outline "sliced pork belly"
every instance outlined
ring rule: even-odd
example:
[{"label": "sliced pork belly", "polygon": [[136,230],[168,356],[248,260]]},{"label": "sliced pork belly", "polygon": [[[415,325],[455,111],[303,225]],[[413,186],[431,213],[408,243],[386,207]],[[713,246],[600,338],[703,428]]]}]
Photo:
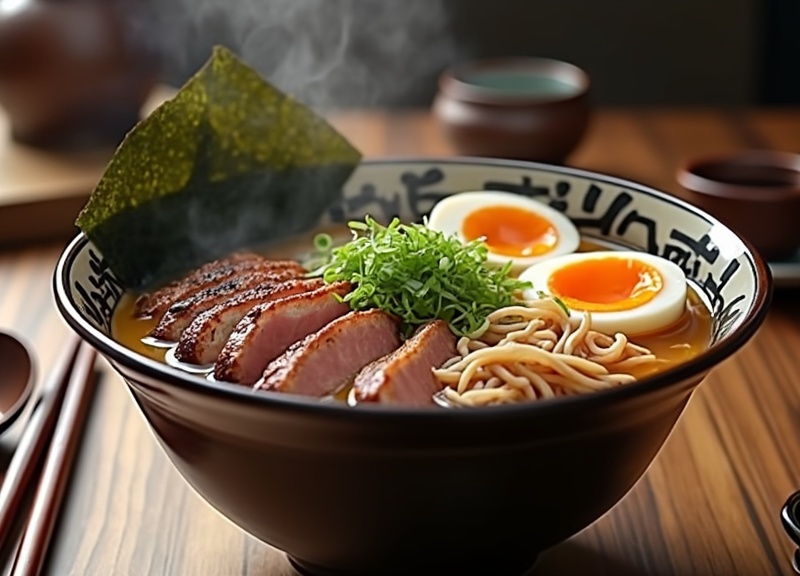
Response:
[{"label": "sliced pork belly", "polygon": [[399,323],[395,317],[377,309],[352,312],[338,318],[290,347],[286,352],[269,364],[256,388],[313,396],[322,396],[334,393],[348,383],[359,370],[367,364],[397,349],[400,344]]},{"label": "sliced pork belly", "polygon": [[354,397],[359,402],[377,402],[387,404],[414,406],[434,405],[433,395],[442,388],[433,373],[433,369],[438,367],[457,354],[455,336],[444,321],[437,320],[427,324],[421,328],[398,349],[361,370],[354,380]]},{"label": "sliced pork belly", "polygon": [[[210,262],[198,268],[181,278],[150,294],[144,294],[137,299],[135,312],[138,317],[161,317],[173,303],[186,298],[202,290],[219,284],[249,269],[257,263],[268,262],[263,256],[253,253],[236,253],[228,257]],[[273,266],[278,267],[287,267],[291,266],[301,268],[297,262],[291,261],[274,261]]]},{"label": "sliced pork belly", "polygon": [[215,364],[214,377],[219,380],[252,385],[261,377],[266,366],[285,351],[293,343],[318,330],[333,320],[349,312],[349,304],[341,302],[334,296],[344,296],[352,289],[349,282],[338,282],[324,286],[313,291],[295,295],[256,305],[241,319],[223,347]]},{"label": "sliced pork belly", "polygon": [[151,293],[141,295],[136,301],[135,310],[136,315],[142,317],[150,317],[163,314],[172,303],[180,299],[185,298],[211,284],[223,281],[244,265],[257,261],[262,261],[266,259],[258,254],[246,252],[247,253],[235,253],[228,257],[207,263],[178,279]]},{"label": "sliced pork belly", "polygon": [[238,294],[255,287],[273,287],[288,280],[300,277],[305,274],[305,270],[292,267],[275,267],[271,261],[262,263],[253,263],[252,268],[237,275],[217,285],[202,290],[171,305],[148,335],[154,338],[170,341],[178,341],[182,333],[197,316],[217,304],[230,299]]},{"label": "sliced pork belly", "polygon": [[239,321],[256,305],[296,294],[308,292],[321,287],[324,283],[321,278],[313,279],[295,279],[274,285],[262,286],[253,288],[215,305],[197,316],[182,333],[175,350],[175,355],[178,360],[193,364],[206,365],[214,362]]}]

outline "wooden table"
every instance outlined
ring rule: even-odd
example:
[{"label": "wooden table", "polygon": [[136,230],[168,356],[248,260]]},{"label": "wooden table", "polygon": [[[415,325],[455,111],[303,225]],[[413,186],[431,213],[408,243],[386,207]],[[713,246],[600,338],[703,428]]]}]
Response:
[{"label": "wooden table", "polygon": [[[779,525],[779,509],[789,494],[800,485],[800,301],[792,290],[779,291],[764,327],[741,352],[717,368],[699,388],[665,446],[641,481],[613,510],[587,529],[544,554],[532,574],[539,576],[586,574],[631,575],[747,575],[790,574],[790,543]],[[198,497],[173,469],[128,394],[122,381],[105,364],[44,572],[55,575],[258,575],[287,576],[294,574],[281,553],[241,532]],[[756,146],[800,152],[800,110],[739,112],[701,110],[605,110],[598,112],[585,142],[569,161],[573,165],[626,177],[680,194],[673,175],[678,164],[691,155]],[[0,326],[25,336],[37,351],[40,374],[54,363],[67,329],[53,306],[50,277],[63,242],[5,250],[0,255]],[[335,124],[368,156],[447,154],[451,152],[425,112],[386,113],[337,114]],[[19,422],[0,442],[0,464],[7,460],[23,422]]]}]

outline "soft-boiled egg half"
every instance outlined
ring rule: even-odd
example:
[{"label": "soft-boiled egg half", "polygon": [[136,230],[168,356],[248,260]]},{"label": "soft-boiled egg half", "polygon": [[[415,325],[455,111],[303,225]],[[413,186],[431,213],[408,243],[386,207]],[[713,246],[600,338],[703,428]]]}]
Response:
[{"label": "soft-boiled egg half", "polygon": [[534,288],[524,294],[526,298],[536,299],[539,291],[559,298],[569,309],[572,316],[579,319],[585,310],[591,313],[592,329],[611,334],[620,332],[631,335],[655,332],[668,327],[680,319],[686,308],[688,285],[683,270],[675,263],[651,254],[632,251],[599,251],[565,255],[535,264],[521,273],[519,278],[532,282]]},{"label": "soft-boiled egg half", "polygon": [[488,248],[487,262],[501,266],[511,260],[516,268],[528,266],[543,259],[574,252],[578,247],[581,238],[576,227],[565,215],[536,200],[513,193],[489,191],[477,191],[455,194],[444,198],[433,207],[428,219],[428,226],[449,235],[457,235],[464,243],[481,238]]}]

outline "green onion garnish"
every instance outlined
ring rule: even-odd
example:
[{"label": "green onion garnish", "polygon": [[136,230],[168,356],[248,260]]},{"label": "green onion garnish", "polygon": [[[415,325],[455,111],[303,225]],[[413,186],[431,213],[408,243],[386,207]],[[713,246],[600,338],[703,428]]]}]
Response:
[{"label": "green onion garnish", "polygon": [[538,290],[537,293],[540,299],[545,299],[549,298],[553,300],[563,311],[568,317],[570,315],[570,311],[568,307],[559,297],[552,295],[548,294],[544,291]]},{"label": "green onion garnish", "polygon": [[324,253],[330,251],[332,247],[333,243],[333,239],[329,234],[325,233],[320,233],[315,235],[313,242],[315,249],[320,252]]},{"label": "green onion garnish", "polygon": [[443,233],[419,224],[404,225],[397,218],[384,227],[368,216],[364,222],[352,222],[348,224],[354,235],[352,242],[332,249],[330,262],[320,271],[326,283],[345,280],[353,283],[355,289],[343,298],[355,310],[377,307],[401,317],[406,335],[425,322],[437,318],[447,321],[457,335],[468,335],[482,328],[489,313],[514,302],[514,292],[531,287],[530,283],[509,276],[512,261],[500,268],[486,266],[488,250],[483,242],[475,240],[465,244],[455,237],[446,237]]}]

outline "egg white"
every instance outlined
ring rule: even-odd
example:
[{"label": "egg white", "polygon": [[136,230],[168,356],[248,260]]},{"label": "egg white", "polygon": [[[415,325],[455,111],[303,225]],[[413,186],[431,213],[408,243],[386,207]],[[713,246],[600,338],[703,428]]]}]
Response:
[{"label": "egg white", "polygon": [[467,242],[462,233],[462,226],[465,218],[473,212],[482,208],[508,206],[525,210],[536,214],[550,222],[557,231],[558,240],[553,249],[546,253],[535,256],[515,256],[493,252],[490,246],[486,260],[491,264],[503,265],[512,260],[515,270],[552,257],[573,252],[579,247],[580,235],[576,227],[569,218],[562,213],[536,200],[513,193],[494,191],[471,191],[451,195],[437,202],[430,213],[427,224],[431,228],[449,235],[455,235],[463,242]]},{"label": "egg white", "polygon": [[[661,276],[663,283],[661,290],[650,300],[634,308],[616,311],[591,311],[592,329],[610,334],[621,332],[629,336],[659,331],[678,321],[686,308],[688,286],[684,272],[677,264],[660,257],[647,253],[632,251],[599,251],[593,252],[569,254],[535,264],[520,273],[520,279],[532,282],[533,288],[525,291],[524,295],[526,299],[539,299],[538,291],[549,293],[548,282],[551,275],[558,269],[575,263],[612,257],[629,258],[639,261],[657,270]],[[584,311],[573,305],[570,309],[570,316],[578,322],[583,316]]]}]

